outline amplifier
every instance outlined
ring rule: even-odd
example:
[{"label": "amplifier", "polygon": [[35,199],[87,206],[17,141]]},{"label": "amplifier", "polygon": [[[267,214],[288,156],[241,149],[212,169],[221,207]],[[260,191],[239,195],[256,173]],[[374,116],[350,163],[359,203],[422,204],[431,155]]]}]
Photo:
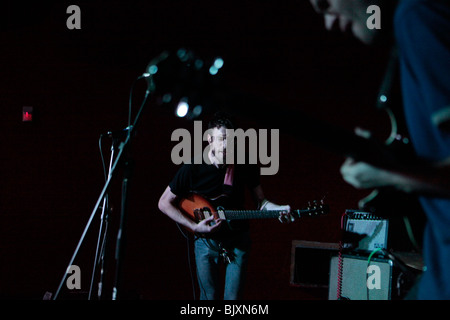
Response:
[{"label": "amplifier", "polygon": [[[342,255],[341,258],[337,256],[332,257],[330,263],[329,288],[328,300],[337,300],[338,298],[352,300],[391,300],[391,293],[393,286],[393,261],[389,259],[385,259],[375,258],[371,259],[369,264],[367,257],[363,257],[350,255]],[[339,269],[341,266],[341,279],[339,279]],[[338,295],[338,289],[340,292]]]},{"label": "amplifier", "polygon": [[331,257],[335,255],[339,252],[339,243],[332,243],[297,240],[293,240],[291,250],[290,281],[290,286],[310,288],[328,288]]},{"label": "amplifier", "polygon": [[[380,217],[368,212],[353,210],[347,210],[344,216],[343,227],[345,232],[349,234],[356,234],[360,236],[357,244],[355,250],[369,251],[372,252],[373,250],[382,248],[387,250],[388,232],[389,223],[387,219],[380,218]],[[352,244],[347,243],[342,247],[347,248]]]}]

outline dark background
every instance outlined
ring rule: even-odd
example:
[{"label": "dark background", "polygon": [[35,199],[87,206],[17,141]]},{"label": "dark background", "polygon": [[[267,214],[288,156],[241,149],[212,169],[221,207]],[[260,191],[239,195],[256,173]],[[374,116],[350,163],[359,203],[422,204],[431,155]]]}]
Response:
[{"label": "dark background", "polygon": [[[104,185],[103,171],[98,141],[101,133],[127,127],[130,87],[134,80],[145,71],[148,62],[164,50],[174,50],[185,46],[204,56],[220,56],[225,60],[224,71],[234,87],[287,110],[296,109],[349,130],[359,125],[382,135],[389,131],[388,118],[374,109],[375,100],[384,69],[387,50],[367,48],[346,36],[325,31],[320,17],[315,14],[307,1],[80,1],[76,3],[81,9],[81,30],[68,30],[66,9],[72,2],[62,1],[33,4],[7,1],[1,19],[1,76],[0,97],[1,149],[0,298],[41,299],[46,291],[55,293]],[[267,198],[299,209],[312,200],[324,198],[332,209],[327,216],[303,220],[287,225],[261,220],[252,222],[253,247],[246,288],[245,299],[293,300],[326,298],[326,292],[289,285],[292,240],[339,242],[340,218],[345,209],[356,209],[358,200],[369,193],[356,190],[344,183],[339,174],[339,168],[344,158],[286,133],[281,126],[280,147],[280,169],[277,175],[261,177]],[[193,299],[193,292],[188,264],[186,241],[174,224],[158,210],[157,200],[178,168],[171,162],[170,153],[176,142],[170,141],[171,133],[178,128],[192,129],[194,124],[150,104],[146,108],[132,146],[135,168],[130,189],[127,234],[124,263],[122,297],[132,299]],[[100,218],[97,212],[75,261],[82,271],[82,290],[70,293],[62,288],[61,299],[84,298],[89,288]],[[120,211],[121,174],[111,185],[111,199],[114,209],[110,218],[111,243],[115,241]],[[114,274],[113,245],[110,245],[106,289],[109,298]],[[33,123],[22,123],[22,106],[34,106]],[[144,83],[139,82],[134,97],[133,116],[139,107]],[[243,128],[259,127],[259,123],[246,119],[238,119]],[[103,139],[103,154],[108,162],[111,140]],[[260,109],[261,114],[275,111]]]}]

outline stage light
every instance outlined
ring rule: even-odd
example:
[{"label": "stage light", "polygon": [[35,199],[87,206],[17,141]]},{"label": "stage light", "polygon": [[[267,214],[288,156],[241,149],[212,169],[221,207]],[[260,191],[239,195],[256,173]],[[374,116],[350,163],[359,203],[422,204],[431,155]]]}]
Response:
[{"label": "stage light", "polygon": [[153,75],[157,73],[158,69],[159,68],[155,65],[151,65],[148,70],[151,75]]},{"label": "stage light", "polygon": [[216,75],[218,72],[218,68],[214,67],[216,66],[211,66],[209,70],[209,73],[212,75]]},{"label": "stage light", "polygon": [[224,62],[222,58],[218,57],[220,58],[216,58],[214,62],[214,66],[218,69],[219,69],[223,66]]},{"label": "stage light", "polygon": [[162,100],[163,103],[170,103],[172,100],[172,95],[169,93],[167,93],[163,95]]},{"label": "stage light", "polygon": [[203,107],[200,105],[196,105],[198,106],[195,106],[192,112],[193,116],[196,117],[200,116],[203,110]]},{"label": "stage light", "polygon": [[209,69],[209,73],[212,75],[216,75],[218,73],[219,69],[223,67],[224,62],[222,58],[219,57],[215,59],[212,66]]},{"label": "stage light", "polygon": [[176,110],[176,115],[179,117],[185,117],[187,114],[189,110],[189,106],[187,102],[187,101],[182,99],[178,104]]},{"label": "stage light", "polygon": [[197,59],[194,64],[195,68],[198,70],[202,69],[204,64],[204,63],[201,59]]}]

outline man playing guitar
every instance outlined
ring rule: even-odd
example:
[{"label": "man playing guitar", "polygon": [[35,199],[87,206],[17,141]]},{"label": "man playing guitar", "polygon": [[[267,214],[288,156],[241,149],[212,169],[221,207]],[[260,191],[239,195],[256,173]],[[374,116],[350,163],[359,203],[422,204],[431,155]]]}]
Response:
[{"label": "man playing guitar", "polygon": [[[248,220],[240,220],[228,222],[214,215],[199,221],[193,219],[180,210],[180,202],[194,192],[210,199],[226,194],[226,208],[242,209],[244,205],[245,188],[249,188],[259,209],[279,211],[279,221],[284,222],[292,221],[290,205],[280,206],[267,200],[260,184],[259,169],[256,165],[226,165],[227,139],[226,129],[233,129],[233,123],[223,114],[218,112],[209,124],[210,133],[207,138],[210,148],[208,154],[209,164],[204,161],[200,164],[195,161],[190,164],[183,164],[163,193],[159,201],[159,209],[175,222],[195,233],[196,237],[194,245],[197,274],[201,300],[216,300],[222,298],[226,300],[232,300],[241,299],[250,245]],[[219,264],[222,257],[226,263],[225,282],[223,297],[219,291]]]}]

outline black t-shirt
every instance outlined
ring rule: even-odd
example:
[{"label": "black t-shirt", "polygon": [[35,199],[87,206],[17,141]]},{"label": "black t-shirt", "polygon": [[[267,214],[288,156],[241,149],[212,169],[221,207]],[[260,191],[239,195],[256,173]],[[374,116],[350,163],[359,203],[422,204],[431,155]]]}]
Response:
[{"label": "black t-shirt", "polygon": [[[222,195],[226,195],[226,204],[225,209],[239,209],[243,211],[245,203],[245,192],[246,188],[252,189],[260,184],[260,171],[259,167],[255,165],[239,164],[234,165],[233,183],[232,186],[225,185],[224,181],[226,173],[226,167],[217,168],[215,165],[211,165],[204,163],[199,164],[183,164],[169,184],[171,191],[176,195],[182,198],[187,196],[191,193],[196,193],[208,199],[213,199]],[[248,230],[248,221],[242,220],[235,220],[230,222],[230,225],[233,230]],[[227,228],[221,227],[219,234],[223,234],[228,231]]]}]

